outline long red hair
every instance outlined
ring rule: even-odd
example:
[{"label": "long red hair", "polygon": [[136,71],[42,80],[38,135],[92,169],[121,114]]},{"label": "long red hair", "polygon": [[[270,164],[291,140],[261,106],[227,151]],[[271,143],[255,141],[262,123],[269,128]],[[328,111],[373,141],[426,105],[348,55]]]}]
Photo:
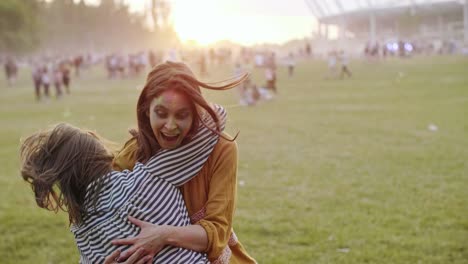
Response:
[{"label": "long red hair", "polygon": [[211,131],[220,135],[219,119],[216,114],[202,95],[200,87],[213,90],[227,90],[237,86],[248,78],[248,73],[233,81],[217,86],[199,81],[187,65],[183,63],[171,62],[165,62],[154,67],[147,77],[146,83],[140,95],[137,105],[137,115],[138,131],[133,135],[137,138],[138,146],[136,157],[137,161],[141,162],[145,162],[157,152],[161,149],[154,135],[149,118],[149,108],[152,100],[157,97],[166,90],[173,89],[186,95],[189,99],[191,103],[194,116],[194,121],[187,137],[188,139],[200,125],[206,125],[202,120],[203,112],[208,113],[215,122],[216,126],[214,129],[207,126]]}]

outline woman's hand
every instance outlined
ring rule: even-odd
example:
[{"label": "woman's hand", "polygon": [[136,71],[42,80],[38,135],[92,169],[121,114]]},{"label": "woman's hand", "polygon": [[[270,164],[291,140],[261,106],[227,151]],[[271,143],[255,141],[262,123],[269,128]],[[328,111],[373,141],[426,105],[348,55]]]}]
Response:
[{"label": "woman's hand", "polygon": [[161,251],[166,244],[167,244],[167,240],[170,234],[170,226],[160,226],[147,222],[139,220],[130,216],[129,217],[130,222],[137,226],[141,229],[139,234],[135,237],[120,239],[113,240],[111,244],[118,245],[131,245],[131,247],[127,250],[121,254],[119,260],[124,260],[132,256],[141,249],[145,255],[147,255],[153,259],[156,254]]},{"label": "woman's hand", "polygon": [[128,258],[125,262],[117,262],[120,257],[120,250],[115,251],[110,255],[105,258],[105,260],[104,264],[115,264],[119,263],[128,264],[139,264],[152,263],[152,257],[148,256],[144,256],[144,250],[142,249],[138,249],[135,253]]}]

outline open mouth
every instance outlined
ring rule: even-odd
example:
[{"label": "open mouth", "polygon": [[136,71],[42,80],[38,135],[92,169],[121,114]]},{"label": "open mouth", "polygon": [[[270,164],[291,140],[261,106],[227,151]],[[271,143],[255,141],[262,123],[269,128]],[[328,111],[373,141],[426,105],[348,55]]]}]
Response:
[{"label": "open mouth", "polygon": [[179,136],[180,135],[169,135],[162,133],[160,133],[161,137],[165,140],[169,142],[173,142],[177,141],[177,140]]}]

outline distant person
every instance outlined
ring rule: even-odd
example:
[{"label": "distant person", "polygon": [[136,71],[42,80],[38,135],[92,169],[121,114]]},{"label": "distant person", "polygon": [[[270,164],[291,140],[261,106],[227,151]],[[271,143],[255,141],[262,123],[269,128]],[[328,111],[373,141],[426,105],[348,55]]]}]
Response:
[{"label": "distant person", "polygon": [[7,83],[8,86],[13,86],[16,81],[17,77],[18,67],[15,61],[10,57],[8,57],[5,62],[4,67]]},{"label": "distant person", "polygon": [[386,45],[384,43],[382,46],[382,54],[384,58],[386,58],[388,54],[388,49]]},{"label": "distant person", "polygon": [[378,42],[376,42],[371,49],[371,56],[373,59],[378,60],[380,55],[380,46]]},{"label": "distant person", "polygon": [[261,98],[261,96],[258,87],[251,80],[251,78],[248,78],[243,84],[240,96],[241,96],[239,105],[244,106],[254,106]]},{"label": "distant person", "polygon": [[346,75],[351,78],[352,74],[349,68],[349,59],[344,50],[341,50],[340,53],[340,57],[339,55],[341,65],[341,69],[340,78],[343,79],[344,77],[344,75]]},{"label": "distant person", "polygon": [[69,64],[67,62],[63,61],[64,62],[60,63],[59,68],[61,72],[62,78],[62,82],[65,88],[66,93],[69,94],[70,94],[70,81],[71,81]]},{"label": "distant person", "polygon": [[332,79],[336,77],[337,65],[337,55],[336,51],[333,50],[328,53],[328,57],[327,61],[328,67],[328,73],[327,78],[331,78]]},{"label": "distant person", "polygon": [[248,87],[247,85],[247,88],[249,93],[250,99],[251,97],[250,105],[253,105],[257,103],[261,98],[261,96],[258,88],[257,85],[251,82],[250,82]]},{"label": "distant person", "polygon": [[287,58],[288,75],[290,78],[294,75],[295,61],[294,54],[291,52],[290,52]]},{"label": "distant person", "polygon": [[[120,78],[124,78],[128,75],[129,69],[129,62],[130,61],[126,60],[125,56],[121,55],[118,55],[116,58],[117,65],[116,66],[116,71],[119,75]],[[127,74],[126,72],[127,69]]]},{"label": "distant person", "polygon": [[47,101],[50,97],[49,96],[49,89],[51,82],[51,78],[49,68],[46,64],[42,67],[41,74],[41,83],[44,89],[44,95]]},{"label": "distant person", "polygon": [[84,59],[82,55],[80,55],[76,56],[73,60],[73,65],[75,68],[75,74],[78,78],[80,75],[80,70],[83,64]]},{"label": "distant person", "polygon": [[258,67],[263,67],[264,65],[264,54],[258,53],[256,53],[254,57],[255,66]]},{"label": "distant person", "polygon": [[36,100],[39,101],[41,100],[41,96],[42,78],[42,67],[39,65],[34,65],[32,69],[32,77],[35,90]]},{"label": "distant person", "polygon": [[406,54],[405,49],[405,44],[401,39],[398,43],[398,52],[399,56],[403,58],[403,56],[404,58]]},{"label": "distant person", "polygon": [[276,56],[274,52],[272,52],[267,58],[265,66],[265,75],[267,83],[266,86],[269,90],[275,94],[277,94],[278,93],[277,88],[277,73]]},{"label": "distant person", "polygon": [[[237,86],[238,96],[239,94],[239,105],[244,106],[251,106],[256,104],[256,103],[260,98],[259,92],[257,87],[252,81],[250,77],[248,77],[245,81]],[[234,73],[235,77],[240,78],[245,74],[245,70],[243,68],[240,63],[236,63],[236,65]]]},{"label": "distant person", "polygon": [[117,78],[119,70],[119,61],[117,55],[113,53],[113,54],[110,55],[106,57],[106,67],[108,74],[108,79],[113,79]]},{"label": "distant person", "polygon": [[307,42],[305,46],[305,52],[307,57],[310,58],[312,55],[312,50],[311,46],[309,42]]},{"label": "distant person", "polygon": [[371,56],[371,45],[369,41],[368,41],[365,46],[364,53],[364,54],[366,58],[370,58]]},{"label": "distant person", "polygon": [[56,98],[58,99],[62,97],[62,86],[63,80],[62,73],[59,67],[55,67],[53,70],[52,74],[53,78],[53,81],[56,93]]},{"label": "distant person", "polygon": [[269,67],[266,67],[264,72],[265,72],[266,85],[265,86],[268,90],[269,91],[274,93],[276,92],[275,81],[275,74],[273,68]]}]

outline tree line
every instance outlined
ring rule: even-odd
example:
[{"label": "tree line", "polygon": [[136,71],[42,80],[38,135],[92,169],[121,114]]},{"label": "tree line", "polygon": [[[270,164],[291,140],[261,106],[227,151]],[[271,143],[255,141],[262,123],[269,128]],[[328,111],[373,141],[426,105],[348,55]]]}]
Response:
[{"label": "tree line", "polygon": [[[151,27],[147,24],[151,23],[151,15],[134,13],[129,12],[129,8],[122,1],[108,0],[101,0],[98,5],[88,5],[82,0],[78,1],[70,0],[55,0],[51,1],[37,0],[0,0],[0,53],[11,53],[18,54],[41,51],[52,53],[63,52],[111,51],[135,51],[143,49],[161,49],[166,48],[177,43],[177,37],[171,26],[155,24]],[[152,1],[153,5],[158,1]]]}]

